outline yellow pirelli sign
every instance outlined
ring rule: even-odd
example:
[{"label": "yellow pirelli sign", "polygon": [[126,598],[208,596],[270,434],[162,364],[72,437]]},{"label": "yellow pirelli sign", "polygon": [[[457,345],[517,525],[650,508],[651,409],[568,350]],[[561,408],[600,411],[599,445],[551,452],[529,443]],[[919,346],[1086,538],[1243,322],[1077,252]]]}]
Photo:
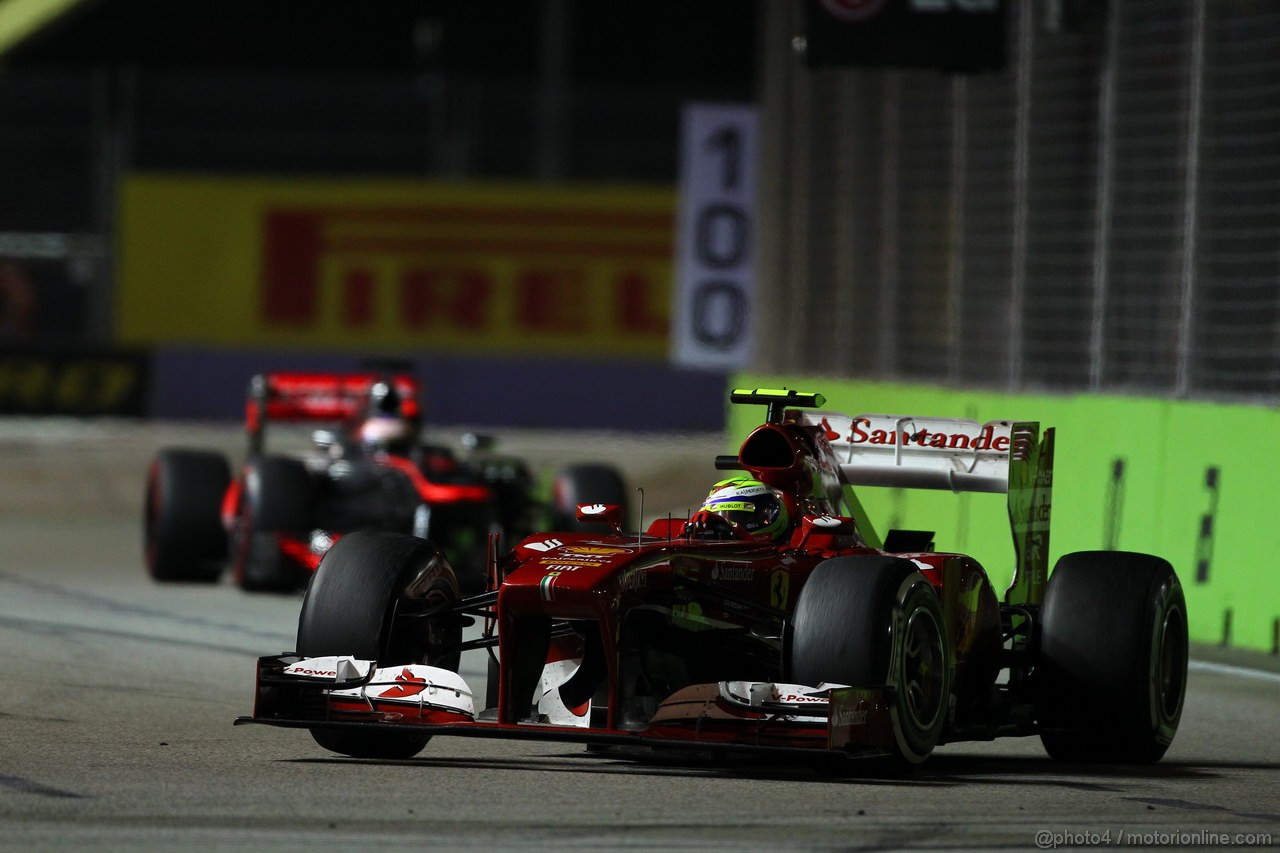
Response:
[{"label": "yellow pirelli sign", "polygon": [[660,358],[666,354],[674,220],[674,192],[666,189],[509,186],[423,182],[283,182],[138,176],[126,180],[122,196],[117,328],[119,341],[132,344],[182,343],[357,350],[457,350],[580,354],[603,353]]}]

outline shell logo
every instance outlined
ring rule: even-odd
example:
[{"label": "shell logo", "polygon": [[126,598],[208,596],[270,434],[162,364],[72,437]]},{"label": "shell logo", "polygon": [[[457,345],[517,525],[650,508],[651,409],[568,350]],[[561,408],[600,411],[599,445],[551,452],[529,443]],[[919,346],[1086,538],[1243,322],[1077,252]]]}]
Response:
[{"label": "shell logo", "polygon": [[404,698],[421,693],[427,686],[427,680],[416,675],[408,668],[404,668],[395,678],[396,684],[378,695],[378,698],[392,699],[397,698]]},{"label": "shell logo", "polygon": [[562,553],[568,553],[597,556],[609,556],[628,553],[628,549],[612,547],[598,546],[574,546],[562,549]]}]

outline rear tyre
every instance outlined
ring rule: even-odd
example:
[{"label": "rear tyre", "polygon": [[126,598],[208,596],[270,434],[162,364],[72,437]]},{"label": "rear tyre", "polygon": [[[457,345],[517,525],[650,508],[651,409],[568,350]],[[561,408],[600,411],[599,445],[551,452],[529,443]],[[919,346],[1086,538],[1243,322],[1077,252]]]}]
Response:
[{"label": "rear tyre", "polygon": [[[785,657],[789,681],[814,686],[824,681],[855,686],[888,686],[893,738],[889,758],[890,770],[905,769],[924,762],[939,741],[945,724],[952,680],[952,662],[939,597],[929,582],[910,561],[887,557],[855,556],[824,560],[809,577],[797,601]],[[831,767],[824,765],[819,769],[829,773]]]},{"label": "rear tyre", "polygon": [[1064,762],[1150,763],[1160,760],[1172,741],[1179,723],[1185,695],[1188,657],[1188,626],[1185,596],[1174,570],[1166,560],[1148,554],[1096,551],[1067,554],[1059,560],[1049,578],[1041,613],[1040,654],[1034,676],[1042,742],[1052,758]]},{"label": "rear tyre", "polygon": [[567,467],[558,472],[552,484],[551,526],[553,530],[566,532],[611,533],[609,525],[598,522],[584,522],[577,519],[576,507],[580,504],[596,503],[622,506],[624,519],[629,517],[629,502],[625,482],[619,471],[612,466],[601,464],[582,464]]},{"label": "rear tyre", "polygon": [[[452,569],[437,546],[415,537],[387,532],[361,531],[344,536],[326,553],[306,593],[299,618],[297,653],[306,657],[345,655],[378,662],[379,667],[420,662],[457,672],[462,629],[456,620],[413,617],[425,608],[458,600],[458,585]],[[311,734],[319,745],[331,751],[359,758],[402,759],[412,757],[423,749],[431,735],[412,733],[314,729]]]},{"label": "rear tyre", "polygon": [[144,514],[144,552],[147,570],[154,580],[164,582],[179,581],[213,583],[220,577],[228,552],[228,540],[220,518],[222,500],[230,484],[230,469],[227,461],[221,453],[200,450],[166,449],[157,454],[149,467]]},{"label": "rear tyre", "polygon": [[285,555],[278,542],[281,536],[306,542],[313,525],[315,493],[314,480],[302,460],[285,457],[268,456],[252,460],[245,465],[235,539],[233,576],[238,586],[247,591],[287,591],[299,589],[307,580],[307,571]]}]

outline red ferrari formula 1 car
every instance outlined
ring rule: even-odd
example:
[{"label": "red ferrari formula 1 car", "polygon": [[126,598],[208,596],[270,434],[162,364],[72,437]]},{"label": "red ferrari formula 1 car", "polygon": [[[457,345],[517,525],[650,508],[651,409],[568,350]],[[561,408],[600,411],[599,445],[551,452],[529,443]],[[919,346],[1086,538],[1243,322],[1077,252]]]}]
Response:
[{"label": "red ferrari formula 1 car", "polygon": [[[753,752],[802,758],[821,768],[846,768],[849,758],[872,757],[900,768],[922,763],[939,744],[1037,734],[1053,758],[1127,763],[1158,761],[1173,739],[1181,715],[1189,656],[1185,595],[1169,563],[1152,555],[1103,551],[1067,554],[1047,573],[1054,433],[1033,423],[805,412],[825,403],[817,393],[734,391],[733,402],[767,405],[768,419],[715,467],[738,472],[721,481],[689,519],[657,519],[642,533],[624,532],[617,507],[584,504],[578,515],[610,521],[613,534],[541,533],[489,558],[490,590],[463,598],[448,558],[428,540],[393,534],[352,534],[325,555],[302,604],[295,653],[260,658],[253,715],[236,722],[307,728],[326,749],[356,757],[409,758],[437,734],[532,739],[662,750]],[[858,485],[1006,493],[1015,548],[1013,583],[1000,597],[979,562],[962,554],[935,550],[929,532],[892,530],[881,540],[850,487]],[[491,657],[483,703],[458,673],[460,655],[479,648]]]},{"label": "red ferrari formula 1 car", "polygon": [[[505,541],[516,541],[550,522],[576,524],[575,503],[582,501],[627,501],[621,475],[611,466],[586,464],[566,467],[555,475],[550,506],[535,499],[535,479],[524,461],[492,452],[489,438],[466,436],[470,454],[462,459],[448,448],[420,443],[422,417],[418,384],[413,375],[270,373],[252,379],[247,404],[249,452],[236,477],[223,453],[175,447],[161,451],[150,464],[145,505],[145,558],[150,575],[160,581],[216,581],[229,561],[235,583],[248,590],[289,590],[303,587],[328,549],[343,535],[358,530],[382,530],[430,538],[447,554],[461,591],[478,592],[485,588],[485,551],[489,534],[499,532]],[[301,457],[264,452],[268,422],[323,421],[336,427],[313,431],[314,451]]]}]

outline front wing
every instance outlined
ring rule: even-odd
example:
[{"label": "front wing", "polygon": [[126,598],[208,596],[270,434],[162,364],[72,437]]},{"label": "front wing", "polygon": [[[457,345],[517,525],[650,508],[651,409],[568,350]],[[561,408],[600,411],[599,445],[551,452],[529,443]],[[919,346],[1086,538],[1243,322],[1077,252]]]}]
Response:
[{"label": "front wing", "polygon": [[470,689],[462,677],[448,670],[417,664],[379,668],[375,663],[347,657],[303,658],[293,654],[259,658],[254,714],[236,719],[235,724],[259,724],[308,729],[355,729],[641,747],[659,750],[690,749],[699,751],[870,757],[890,755],[894,735],[890,709],[891,687],[807,686],[759,682],[732,681],[688,686],[663,700],[644,728],[623,728],[550,720],[544,715],[506,724],[476,713]]}]

